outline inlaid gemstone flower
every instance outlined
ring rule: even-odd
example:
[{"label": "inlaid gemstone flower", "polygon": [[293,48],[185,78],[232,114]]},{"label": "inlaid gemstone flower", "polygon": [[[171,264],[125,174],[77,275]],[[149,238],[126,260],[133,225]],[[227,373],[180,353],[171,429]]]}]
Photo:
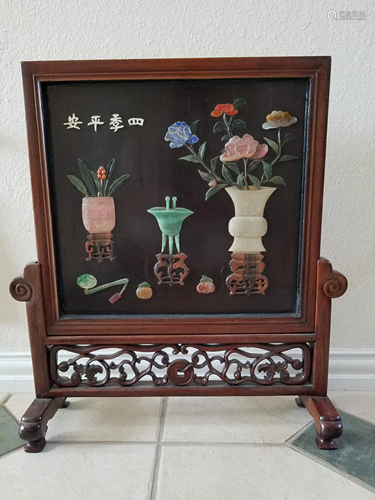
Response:
[{"label": "inlaid gemstone flower", "polygon": [[267,154],[268,150],[268,146],[265,144],[261,144],[257,141],[249,134],[245,134],[242,139],[238,136],[234,136],[225,146],[225,152],[220,157],[221,162],[234,162],[242,158],[251,159],[259,159],[263,157]]},{"label": "inlaid gemstone flower", "polygon": [[189,126],[184,122],[177,121],[172,125],[168,128],[168,131],[165,137],[165,141],[171,141],[170,146],[172,148],[179,148],[183,146],[187,143],[190,144],[194,144],[199,141],[199,138],[193,134]]},{"label": "inlaid gemstone flower", "polygon": [[272,113],[266,116],[266,122],[262,126],[263,129],[271,129],[291,126],[297,122],[297,118],[292,116],[287,112],[273,110]]},{"label": "inlaid gemstone flower", "polygon": [[224,114],[224,113],[230,115],[234,115],[238,113],[238,109],[237,111],[232,104],[227,103],[227,104],[217,104],[214,110],[211,114],[211,116],[216,117],[218,117]]}]

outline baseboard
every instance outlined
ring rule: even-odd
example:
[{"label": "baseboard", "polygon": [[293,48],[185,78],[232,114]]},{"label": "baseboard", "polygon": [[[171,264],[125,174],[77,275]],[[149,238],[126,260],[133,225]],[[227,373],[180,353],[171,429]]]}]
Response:
[{"label": "baseboard", "polygon": [[[329,390],[362,390],[364,391],[375,390],[375,349],[360,350],[346,349],[332,349],[330,353],[329,380]],[[31,358],[30,352],[5,352],[0,354],[0,392],[4,393],[21,392],[30,392],[34,391]]]},{"label": "baseboard", "polygon": [[0,392],[4,393],[27,392],[34,392],[34,387],[32,370],[31,353],[29,352],[4,352],[0,354]]},{"label": "baseboard", "polygon": [[375,391],[375,349],[331,349],[330,353],[329,374],[329,390],[354,390]]}]

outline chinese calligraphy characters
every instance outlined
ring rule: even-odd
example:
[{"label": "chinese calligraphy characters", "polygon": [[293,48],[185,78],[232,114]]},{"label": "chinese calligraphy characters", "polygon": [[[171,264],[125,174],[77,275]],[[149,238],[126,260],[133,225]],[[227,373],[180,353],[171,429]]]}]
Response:
[{"label": "chinese calligraphy characters", "polygon": [[110,120],[110,129],[115,131],[113,132],[117,132],[120,128],[124,128],[124,125],[122,125],[122,118],[118,115],[120,114],[113,114]]},{"label": "chinese calligraphy characters", "polygon": [[91,122],[90,122],[86,125],[90,126],[94,126],[95,133],[96,131],[97,133],[97,129],[98,125],[102,125],[105,123],[100,121],[100,117],[99,115],[95,115],[91,117]]},{"label": "chinese calligraphy characters", "polygon": [[67,129],[72,129],[70,128],[78,129],[79,131],[80,127],[77,125],[79,124],[83,124],[83,122],[79,121],[79,118],[75,116],[74,112],[72,115],[73,116],[68,116],[68,122],[63,124],[67,126]]},{"label": "chinese calligraphy characters", "polygon": [[[115,132],[116,132],[120,129],[124,128],[123,119],[118,113],[114,113],[109,121],[109,128]],[[67,130],[72,129],[76,129],[80,130],[80,127],[77,125],[81,125],[84,123],[76,116],[74,112],[71,116],[68,116],[67,122],[62,124],[67,127]],[[98,130],[98,126],[106,124],[101,119],[100,115],[91,115],[91,121],[87,123],[87,126],[93,126],[94,131],[97,132]],[[136,125],[143,126],[144,122],[144,118],[129,118],[128,121],[129,126],[134,126]]]}]

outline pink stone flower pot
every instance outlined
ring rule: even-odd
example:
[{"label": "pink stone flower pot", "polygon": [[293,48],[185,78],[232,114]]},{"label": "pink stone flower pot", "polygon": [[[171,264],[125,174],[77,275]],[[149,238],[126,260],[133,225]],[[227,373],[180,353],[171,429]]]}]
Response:
[{"label": "pink stone flower pot", "polygon": [[84,226],[89,233],[111,233],[115,226],[116,219],[115,218],[115,208],[114,199],[111,197],[85,197],[82,201],[82,217]]}]

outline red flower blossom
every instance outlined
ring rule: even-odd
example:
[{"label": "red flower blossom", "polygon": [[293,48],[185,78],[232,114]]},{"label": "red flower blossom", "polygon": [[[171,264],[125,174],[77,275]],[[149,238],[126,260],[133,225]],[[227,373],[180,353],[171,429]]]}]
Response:
[{"label": "red flower blossom", "polygon": [[238,113],[238,111],[234,108],[233,104],[232,104],[227,103],[227,104],[217,104],[214,110],[211,114],[211,116],[216,117],[218,117],[225,113],[229,115],[234,115]]}]

